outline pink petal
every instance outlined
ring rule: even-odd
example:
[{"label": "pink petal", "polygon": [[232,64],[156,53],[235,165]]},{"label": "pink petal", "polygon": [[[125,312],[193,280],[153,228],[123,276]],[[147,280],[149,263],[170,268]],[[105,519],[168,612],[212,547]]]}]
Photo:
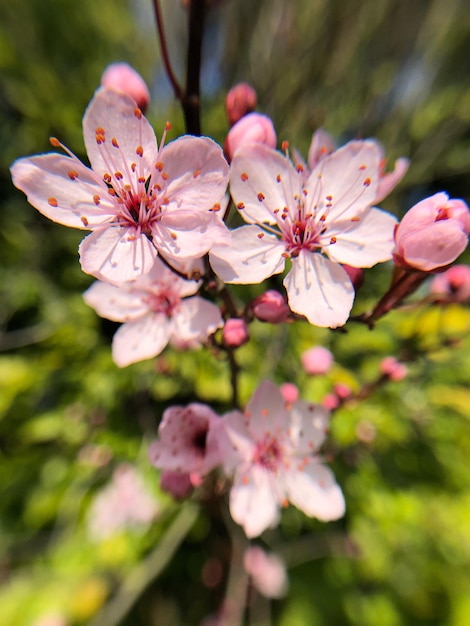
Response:
[{"label": "pink petal", "polygon": [[85,302],[96,311],[99,316],[111,320],[119,322],[125,322],[136,319],[145,315],[148,311],[148,305],[143,302],[144,292],[137,292],[123,286],[121,287],[100,281],[96,281],[83,295]]},{"label": "pink petal", "polygon": [[268,380],[262,381],[254,393],[246,408],[245,414],[249,430],[254,439],[264,438],[267,433],[275,434],[281,431],[285,431],[289,423],[289,419],[282,394],[277,386]]},{"label": "pink petal", "polygon": [[335,151],[336,147],[335,141],[329,133],[320,127],[313,135],[308,154],[308,166],[312,171],[322,159]]},{"label": "pink petal", "polygon": [[318,326],[334,328],[343,325],[347,320],[354,301],[354,288],[345,270],[339,265],[330,261],[317,253],[308,253],[301,251],[299,257],[292,260],[292,268],[284,280],[284,284],[288,295],[289,306],[293,311],[305,316],[310,323]]},{"label": "pink petal", "polygon": [[285,249],[284,244],[275,236],[266,233],[255,225],[241,227],[231,232],[232,241],[230,246],[216,246],[211,249],[209,258],[212,266],[217,275],[226,283],[247,284],[254,284],[262,282],[265,278],[283,271],[285,263],[285,259],[282,255]]},{"label": "pink petal", "polygon": [[383,199],[390,194],[390,193],[400,182],[408,171],[410,163],[409,159],[403,157],[396,160],[394,171],[385,173],[380,179],[375,200],[375,203],[379,203]]},{"label": "pink petal", "polygon": [[190,345],[198,345],[204,341],[219,328],[223,327],[223,322],[219,308],[214,304],[197,296],[183,300],[180,304],[178,312],[174,315],[172,341],[174,338],[178,342],[187,343]]},{"label": "pink petal", "polygon": [[339,220],[333,223],[327,232],[328,238],[335,237],[336,242],[324,248],[325,252],[332,261],[362,268],[370,267],[379,262],[383,262],[391,259],[394,246],[394,230],[398,220],[393,215],[375,208],[371,208],[364,211],[358,221]]},{"label": "pink petal", "polygon": [[[112,164],[123,174],[125,180],[135,179],[130,173],[132,163],[137,163],[137,172],[142,172],[146,179],[149,176],[155,164],[157,153],[157,141],[152,127],[138,109],[134,100],[125,94],[101,87],[96,92],[84,114],[83,123],[84,139],[88,157],[93,168],[101,178],[106,172],[112,175],[116,172],[110,171]],[[98,145],[96,137],[96,129],[103,129],[105,133],[105,143]],[[112,139],[117,141],[118,147],[113,146]]]},{"label": "pink petal", "polygon": [[165,315],[161,314],[148,314],[142,318],[122,325],[115,334],[113,338],[112,353],[114,362],[120,367],[124,367],[134,363],[154,357],[161,353],[168,343],[171,331],[171,323]]},{"label": "pink petal", "polygon": [[307,515],[326,522],[338,519],[344,515],[345,509],[344,497],[329,468],[319,464],[311,463],[300,471],[290,471],[284,477],[288,500]]},{"label": "pink petal", "polygon": [[231,165],[230,187],[233,200],[236,206],[242,204],[244,208],[240,209],[240,213],[245,221],[249,223],[264,223],[272,224],[276,223],[272,212],[276,209],[282,210],[284,206],[290,206],[293,200],[293,196],[301,192],[302,179],[289,160],[279,152],[261,144],[251,144],[242,147],[236,152]]},{"label": "pink petal", "polygon": [[328,432],[330,414],[328,410],[322,406],[300,400],[291,405],[290,412],[291,423],[289,433],[293,448],[293,453],[297,456],[309,455],[318,450],[323,443]]},{"label": "pink petal", "polygon": [[231,474],[235,469],[246,464],[250,464],[252,460],[255,448],[255,444],[253,440],[252,435],[246,424],[244,414],[237,410],[226,413],[222,419],[223,431],[220,436],[222,446],[224,450],[223,460],[224,468],[227,474]]},{"label": "pink petal", "polygon": [[104,230],[100,229],[87,236],[81,243],[79,249],[81,266],[84,272],[91,274],[100,279],[117,284],[135,279],[152,269],[157,253],[153,245],[146,236],[137,234],[133,228],[121,228],[116,226]]},{"label": "pink petal", "polygon": [[416,268],[424,271],[428,271],[451,264],[467,247],[468,239],[466,234],[461,230],[460,225],[456,220],[443,220],[422,228],[418,231],[413,231],[401,238],[399,251],[407,263]]},{"label": "pink petal", "polygon": [[[80,229],[90,229],[97,225],[107,222],[114,217],[115,209],[113,204],[108,195],[106,187],[91,170],[76,160],[69,157],[51,153],[17,160],[12,166],[11,171],[14,185],[26,194],[29,202],[43,214],[50,219],[63,225]],[[98,207],[93,199],[97,197],[101,199]]]},{"label": "pink petal", "polygon": [[440,208],[447,205],[449,201],[448,195],[443,192],[439,192],[430,197],[424,199],[416,204],[407,211],[399,223],[396,234],[397,243],[403,233],[405,234],[413,230],[419,230],[426,226],[433,224],[436,220]]}]

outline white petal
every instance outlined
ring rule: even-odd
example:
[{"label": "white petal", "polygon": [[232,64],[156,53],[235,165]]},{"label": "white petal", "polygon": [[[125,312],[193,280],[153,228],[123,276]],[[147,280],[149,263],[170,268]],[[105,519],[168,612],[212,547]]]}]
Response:
[{"label": "white petal", "polygon": [[175,339],[178,343],[199,344],[203,342],[219,328],[223,326],[223,322],[219,308],[214,304],[200,297],[196,296],[183,300],[180,304],[178,312],[174,315],[173,322],[173,331],[172,340]]},{"label": "white petal", "polygon": [[230,492],[230,513],[235,522],[242,525],[248,538],[259,536],[266,528],[275,526],[280,518],[278,502],[273,490],[269,473],[254,466],[249,472],[238,476]]},{"label": "white petal", "polygon": [[344,515],[345,509],[345,502],[341,489],[337,484],[330,469],[320,464],[312,463],[298,471],[292,471],[284,475],[284,481],[289,501],[310,517],[315,517],[322,521],[330,521],[338,519]]},{"label": "white petal", "polygon": [[162,314],[149,314],[140,319],[124,324],[120,327],[113,337],[112,352],[115,363],[120,367],[124,367],[134,363],[154,357],[161,353],[168,343],[170,335],[170,322],[166,316]]},{"label": "white petal", "polygon": [[345,270],[339,265],[330,261],[319,254],[302,251],[298,257],[292,260],[292,268],[284,280],[284,284],[287,292],[289,305],[291,310],[305,316],[310,323],[318,326],[334,328],[343,325],[347,320],[354,301],[354,288]]},{"label": "white petal", "polygon": [[151,270],[157,253],[154,247],[147,237],[143,235],[137,235],[134,229],[128,228],[121,228],[116,226],[102,230],[96,231],[86,237],[81,243],[79,249],[81,266],[84,272],[91,274],[100,279],[116,284],[135,279]]},{"label": "white petal", "polygon": [[[154,131],[149,123],[143,115],[136,113],[137,106],[134,100],[125,94],[101,87],[96,92],[85,113],[83,120],[83,130],[86,149],[92,167],[101,177],[106,172],[112,175],[118,170],[122,173],[125,181],[136,180],[130,173],[132,162],[137,164],[137,172],[147,178],[150,174],[155,164],[157,153],[157,143]],[[98,145],[96,139],[96,129],[103,129],[105,133],[105,143]],[[117,141],[118,147],[113,146],[112,139]],[[136,151],[140,152],[142,148],[142,156],[138,155]]]},{"label": "white petal", "polygon": [[244,208],[239,210],[242,216],[248,223],[264,223],[275,224],[276,220],[272,212],[277,209],[282,211],[285,206],[290,207],[294,200],[294,195],[300,195],[301,191],[302,178],[287,158],[280,153],[262,144],[249,144],[237,149],[231,164],[230,189],[235,205],[243,204]]},{"label": "white petal", "polygon": [[[57,154],[52,153],[17,160],[12,166],[11,171],[14,185],[26,194],[29,202],[44,215],[50,219],[63,225],[81,229],[90,229],[95,226],[111,220],[115,214],[116,209],[108,194],[106,186],[98,180],[95,174],[77,160]],[[99,206],[93,200],[99,197]]]},{"label": "white petal", "polygon": [[[216,246],[211,249],[209,258],[212,266],[217,275],[226,283],[251,284],[259,283],[269,276],[282,272],[286,261],[282,255],[286,248],[276,236],[266,233],[256,226],[243,226],[231,232],[232,240],[230,246]],[[262,235],[261,239],[258,235]]]},{"label": "white petal", "polygon": [[273,383],[269,381],[262,381],[253,395],[246,408],[245,414],[247,418],[249,431],[253,435],[255,439],[262,438],[268,433],[275,435],[279,432],[283,432],[287,429],[289,422],[289,418],[283,397],[278,387]]},{"label": "white petal", "polygon": [[126,284],[121,287],[100,281],[96,281],[83,295],[84,301],[98,313],[101,317],[118,322],[125,322],[136,319],[145,315],[148,311],[148,307],[143,300],[144,292],[133,290],[130,285]]},{"label": "white petal", "polygon": [[290,439],[293,447],[292,453],[298,456],[310,455],[319,449],[326,437],[328,431],[330,414],[328,410],[323,406],[299,400],[292,405],[289,412],[290,414],[291,424],[289,430]]},{"label": "white petal", "polygon": [[324,251],[333,262],[349,264],[354,267],[366,268],[391,259],[394,246],[394,230],[398,220],[391,214],[376,208],[371,208],[362,213],[358,221],[336,220],[327,231],[328,238],[332,236],[336,237],[336,243],[323,247]]}]

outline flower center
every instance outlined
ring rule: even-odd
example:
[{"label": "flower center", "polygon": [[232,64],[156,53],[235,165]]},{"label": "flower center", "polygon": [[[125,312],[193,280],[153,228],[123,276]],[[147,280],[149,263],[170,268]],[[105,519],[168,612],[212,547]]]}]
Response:
[{"label": "flower center", "polygon": [[269,471],[275,473],[282,462],[283,456],[283,451],[279,440],[271,436],[266,436],[263,440],[257,443],[253,459],[254,463],[260,465]]}]

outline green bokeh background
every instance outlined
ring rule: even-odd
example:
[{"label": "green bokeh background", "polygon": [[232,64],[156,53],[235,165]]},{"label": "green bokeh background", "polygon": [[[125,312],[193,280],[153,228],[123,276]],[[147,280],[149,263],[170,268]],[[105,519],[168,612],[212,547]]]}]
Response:
[{"label": "green bokeh background", "polygon": [[[84,158],[80,120],[107,63],[125,59],[145,77],[153,96],[148,115],[159,135],[167,118],[173,123],[173,137],[184,131],[182,117],[163,75],[150,2],[143,0],[13,0],[0,4],[0,564],[0,626],[36,626],[54,614],[67,625],[196,626],[216,610],[224,594],[225,575],[212,587],[204,583],[203,569],[216,557],[224,567],[230,552],[229,531],[208,509],[177,505],[159,490],[157,474],[147,461],[147,448],[167,404],[200,400],[222,412],[230,407],[229,369],[223,356],[202,351],[183,353],[168,349],[160,358],[119,370],[111,361],[110,344],[116,325],[98,319],[80,297],[92,281],[78,267],[77,248],[83,234],[51,223],[36,212],[11,184],[8,168],[16,157],[50,150],[47,137],[54,135]],[[403,381],[382,387],[366,401],[345,407],[334,415],[327,451],[348,503],[345,519],[326,525],[306,518],[293,508],[285,511],[280,529],[266,532],[261,543],[283,554],[289,569],[290,591],[285,599],[271,603],[258,598],[245,616],[249,626],[467,626],[470,622],[470,364],[468,307],[455,305],[393,312],[372,331],[350,323],[345,334],[296,324],[274,327],[255,322],[250,327],[252,341],[240,349],[242,399],[246,401],[261,379],[296,382],[305,398],[318,401],[339,381],[358,389],[376,379],[379,360],[392,353],[408,360],[409,376]],[[245,80],[257,87],[260,110],[272,116],[279,137],[306,154],[313,130],[322,125],[341,141],[374,135],[384,143],[391,161],[404,154],[413,162],[406,178],[383,206],[399,216],[417,200],[438,190],[469,200],[470,143],[469,10],[462,0],[291,0],[229,0],[217,3],[208,14],[203,74],[203,131],[223,143],[227,129],[223,107],[225,92],[236,81]],[[161,515],[150,528],[116,534],[101,542],[92,542],[87,532],[87,515],[93,500],[121,462],[133,463],[160,504]],[[175,0],[162,1],[170,51],[178,76],[184,74],[187,11]],[[301,371],[300,353],[317,343],[333,349],[337,363],[327,377],[312,380]],[[354,312],[366,311],[384,290],[392,268],[384,266],[368,272]],[[260,292],[257,286],[233,290],[240,304]]]}]

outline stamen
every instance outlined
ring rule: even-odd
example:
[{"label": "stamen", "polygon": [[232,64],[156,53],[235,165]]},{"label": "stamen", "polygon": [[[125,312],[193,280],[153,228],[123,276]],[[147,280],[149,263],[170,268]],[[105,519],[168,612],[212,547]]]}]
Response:
[{"label": "stamen", "polygon": [[136,154],[140,157],[142,158],[143,156],[144,151],[142,146],[138,146],[136,149]]},{"label": "stamen", "polygon": [[53,197],[49,197],[48,200],[48,204],[53,207],[58,207],[58,203],[57,199]]},{"label": "stamen", "polygon": [[70,170],[68,173],[69,178],[72,180],[76,180],[78,177],[78,172],[77,172],[74,170]]},{"label": "stamen", "polygon": [[245,209],[245,204],[243,202],[239,202],[236,206],[237,206],[237,209],[241,210]]},{"label": "stamen", "polygon": [[248,174],[244,173],[242,173],[240,177],[243,182],[246,182],[247,181],[249,177],[248,178]]},{"label": "stamen", "polygon": [[257,195],[259,201],[262,202],[265,200],[265,197],[263,193],[261,192],[260,191]]}]

